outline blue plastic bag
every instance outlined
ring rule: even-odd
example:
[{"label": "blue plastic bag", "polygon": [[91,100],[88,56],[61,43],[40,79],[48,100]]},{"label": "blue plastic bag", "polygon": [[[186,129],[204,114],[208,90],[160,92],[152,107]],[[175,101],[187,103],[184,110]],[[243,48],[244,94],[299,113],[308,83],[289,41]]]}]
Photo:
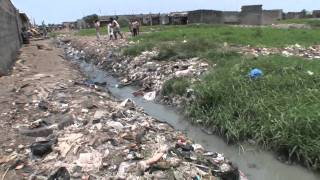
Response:
[{"label": "blue plastic bag", "polygon": [[262,70],[261,70],[257,68],[256,68],[252,70],[251,70],[249,74],[250,78],[255,79],[259,78],[259,77],[263,76],[263,74]]}]

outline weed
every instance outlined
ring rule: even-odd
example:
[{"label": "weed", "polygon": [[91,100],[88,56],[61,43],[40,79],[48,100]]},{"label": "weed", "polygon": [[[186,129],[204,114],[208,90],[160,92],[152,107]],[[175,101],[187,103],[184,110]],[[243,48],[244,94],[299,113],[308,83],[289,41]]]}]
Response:
[{"label": "weed", "polygon": [[186,89],[190,86],[188,79],[182,78],[172,78],[164,83],[162,91],[162,95],[168,96],[173,95],[180,95],[180,96],[186,93]]}]

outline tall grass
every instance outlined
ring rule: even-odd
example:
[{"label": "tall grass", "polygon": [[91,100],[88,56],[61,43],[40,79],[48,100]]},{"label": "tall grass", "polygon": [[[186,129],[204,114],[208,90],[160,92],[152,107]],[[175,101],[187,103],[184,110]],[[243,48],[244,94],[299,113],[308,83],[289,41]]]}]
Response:
[{"label": "tall grass", "polygon": [[[295,58],[285,58],[276,56],[272,57],[253,59],[249,60],[245,59],[230,61],[212,71],[204,78],[202,82],[194,87],[197,95],[196,102],[194,102],[187,107],[187,112],[192,119],[203,119],[206,126],[214,127],[219,132],[226,136],[229,141],[239,141],[249,139],[253,139],[266,148],[287,153],[289,159],[301,161],[307,165],[312,166],[319,169],[320,151],[320,78],[319,70],[320,66],[319,62],[315,61],[311,61]],[[248,73],[251,69],[256,67],[262,69],[264,73],[264,77],[254,80],[249,78]],[[314,76],[307,73],[308,71],[315,72]]]},{"label": "tall grass", "polygon": [[[253,139],[265,148],[285,153],[290,159],[299,161],[320,170],[320,75],[320,62],[291,57],[287,58],[279,56],[249,59],[231,50],[229,45],[221,45],[227,42],[227,44],[278,47],[294,44],[311,45],[320,43],[320,31],[316,30],[295,29],[247,28],[225,26],[195,25],[193,26],[173,26],[163,27],[153,33],[147,33],[134,39],[137,43],[124,51],[128,55],[138,55],[143,51],[155,48],[159,50],[159,54],[155,59],[160,60],[173,60],[181,58],[199,57],[207,59],[210,64],[218,64],[215,68],[209,71],[200,82],[190,86],[195,90],[196,96],[195,101],[187,105],[185,110],[191,120],[203,120],[205,126],[210,127],[223,135],[230,141],[238,141]],[[182,95],[190,84],[186,79],[172,79],[165,83],[163,89],[164,95]],[[259,68],[263,70],[265,76],[252,81],[248,76],[249,71],[254,68]]]}]

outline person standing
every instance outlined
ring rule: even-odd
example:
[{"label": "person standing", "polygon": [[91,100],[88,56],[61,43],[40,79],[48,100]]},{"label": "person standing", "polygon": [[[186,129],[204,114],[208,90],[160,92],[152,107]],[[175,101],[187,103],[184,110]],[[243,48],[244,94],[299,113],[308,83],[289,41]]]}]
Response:
[{"label": "person standing", "polygon": [[107,27],[108,32],[109,40],[113,40],[114,33],[112,25],[112,22],[109,22],[107,26]]},{"label": "person standing", "polygon": [[111,23],[112,21],[112,26],[114,34],[114,37],[117,41],[117,35],[118,33],[121,37],[122,39],[123,37],[123,35],[122,35],[119,23],[114,19],[112,18],[110,18]]},{"label": "person standing", "polygon": [[132,28],[133,34],[134,37],[138,35],[139,34],[139,30],[140,24],[136,19],[132,24]]},{"label": "person standing", "polygon": [[100,22],[101,21],[97,20],[95,22],[96,36],[98,41],[100,41]]}]

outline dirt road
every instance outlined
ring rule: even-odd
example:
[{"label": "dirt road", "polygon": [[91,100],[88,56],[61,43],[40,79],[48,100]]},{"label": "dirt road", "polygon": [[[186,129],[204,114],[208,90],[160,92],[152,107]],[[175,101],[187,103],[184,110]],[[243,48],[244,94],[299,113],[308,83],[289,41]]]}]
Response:
[{"label": "dirt road", "polygon": [[[16,151],[18,157],[20,153],[25,153],[25,147],[29,146],[35,139],[18,134],[18,130],[20,127],[47,116],[47,113],[38,108],[39,101],[49,98],[50,94],[73,85],[73,81],[79,78],[80,74],[75,70],[62,58],[63,54],[62,50],[54,48],[50,43],[50,41],[43,41],[41,42],[34,42],[30,45],[26,46],[21,49],[22,53],[16,63],[11,75],[2,77],[0,79],[0,117],[1,121],[0,142],[1,146],[0,153],[0,164],[4,163],[6,157]],[[10,173],[7,174],[6,179],[10,178]],[[12,179],[20,179],[18,178],[12,177]],[[38,45],[42,49],[38,49]]]}]

